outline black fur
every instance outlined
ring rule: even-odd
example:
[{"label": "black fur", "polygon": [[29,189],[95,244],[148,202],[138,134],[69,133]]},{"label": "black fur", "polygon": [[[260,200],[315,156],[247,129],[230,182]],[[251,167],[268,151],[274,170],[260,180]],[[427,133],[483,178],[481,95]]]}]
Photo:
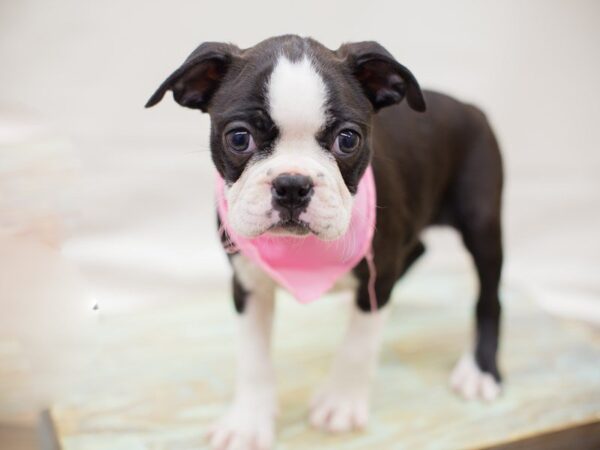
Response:
[{"label": "black fur", "polygon": [[245,310],[248,293],[243,287],[240,283],[235,273],[232,278],[232,289],[234,305],[235,309],[237,313],[242,314]]}]

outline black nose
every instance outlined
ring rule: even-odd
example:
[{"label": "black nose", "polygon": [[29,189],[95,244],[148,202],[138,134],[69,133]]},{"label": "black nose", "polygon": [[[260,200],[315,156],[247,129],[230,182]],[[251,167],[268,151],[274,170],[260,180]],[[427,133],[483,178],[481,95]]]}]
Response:
[{"label": "black nose", "polygon": [[307,176],[295,174],[281,174],[274,179],[272,183],[272,195],[275,203],[279,206],[293,211],[305,207],[308,203],[313,192],[313,183],[311,178]]}]

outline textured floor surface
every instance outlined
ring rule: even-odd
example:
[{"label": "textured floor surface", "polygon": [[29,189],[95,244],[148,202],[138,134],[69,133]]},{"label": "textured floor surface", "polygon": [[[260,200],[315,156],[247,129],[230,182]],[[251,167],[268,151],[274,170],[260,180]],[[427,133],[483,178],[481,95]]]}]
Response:
[{"label": "textured floor surface", "polygon": [[[308,307],[299,306],[285,295],[280,296],[276,321],[274,354],[277,369],[281,414],[278,421],[278,449],[364,449],[465,448],[504,442],[600,419],[600,335],[597,330],[568,321],[558,321],[537,308],[517,290],[503,292],[506,317],[501,361],[507,380],[504,395],[492,405],[460,401],[447,389],[447,375],[469,341],[471,302],[462,294],[472,291],[470,282],[457,274],[437,274],[432,278],[416,277],[398,289],[391,320],[387,328],[380,368],[376,378],[371,425],[365,432],[342,436],[328,436],[306,427],[307,402],[311,392],[323,378],[344,326],[341,311],[347,309],[347,297],[331,297]],[[99,319],[98,349],[88,362],[97,368],[84,395],[57,402],[51,411],[64,450],[205,449],[203,434],[209,424],[223,412],[232,393],[234,320],[226,296],[215,295],[195,302],[186,302],[137,315]]]}]

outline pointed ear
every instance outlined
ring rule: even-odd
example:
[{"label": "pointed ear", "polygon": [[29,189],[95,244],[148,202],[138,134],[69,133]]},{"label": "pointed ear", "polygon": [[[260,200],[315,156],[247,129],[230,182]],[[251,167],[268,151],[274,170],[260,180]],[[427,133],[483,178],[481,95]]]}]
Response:
[{"label": "pointed ear", "polygon": [[406,96],[409,106],[414,110],[421,112],[425,111],[426,107],[422,92],[416,79],[408,69],[396,61],[386,49],[376,42],[368,41],[364,42],[343,44],[336,52],[349,67],[352,73],[361,85],[365,94],[371,102],[375,110],[398,103]]},{"label": "pointed ear", "polygon": [[241,52],[239,48],[230,44],[211,42],[200,44],[181,66],[166,79],[148,101],[144,107],[151,107],[161,101],[166,91],[171,90],[175,101],[181,105],[187,107],[207,111],[210,101],[234,59]]}]

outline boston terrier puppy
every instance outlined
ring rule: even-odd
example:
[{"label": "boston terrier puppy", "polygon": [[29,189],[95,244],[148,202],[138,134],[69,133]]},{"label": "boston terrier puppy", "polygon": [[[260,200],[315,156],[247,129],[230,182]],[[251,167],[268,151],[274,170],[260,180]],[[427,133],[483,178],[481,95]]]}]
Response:
[{"label": "boston terrier puppy", "polygon": [[266,449],[273,447],[277,406],[273,364],[269,354],[275,288],[280,285],[304,303],[335,286],[354,290],[354,306],[347,332],[327,378],[310,403],[309,421],[315,428],[338,433],[363,428],[368,423],[370,382],[375,368],[392,288],[425,251],[420,235],[429,225],[447,225],[457,228],[475,264],[479,281],[474,340],[450,376],[450,385],[461,397],[491,401],[499,395],[501,378],[496,359],[499,335],[500,309],[498,290],[503,256],[501,230],[502,163],[498,143],[484,114],[477,108],[436,92],[422,90],[412,73],[376,42],[347,43],[332,51],[313,39],[289,35],[269,38],[246,50],[231,44],[211,42],[201,44],[174,73],[165,80],[145,106],[155,106],[170,89],[177,104],[209,113],[211,121],[210,148],[217,175],[218,218],[221,240],[233,267],[233,302],[239,318],[238,372],[232,409],[209,432],[210,447],[217,449],[249,448]]}]

